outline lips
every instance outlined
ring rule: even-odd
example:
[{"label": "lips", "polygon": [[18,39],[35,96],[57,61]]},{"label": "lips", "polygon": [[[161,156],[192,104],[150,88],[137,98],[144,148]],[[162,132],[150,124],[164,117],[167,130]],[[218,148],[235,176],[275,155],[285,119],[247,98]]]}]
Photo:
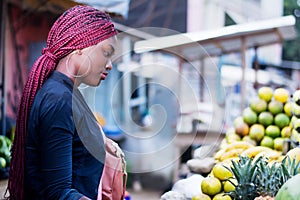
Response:
[{"label": "lips", "polygon": [[101,80],[105,80],[108,74],[108,73],[105,72],[101,74]]}]

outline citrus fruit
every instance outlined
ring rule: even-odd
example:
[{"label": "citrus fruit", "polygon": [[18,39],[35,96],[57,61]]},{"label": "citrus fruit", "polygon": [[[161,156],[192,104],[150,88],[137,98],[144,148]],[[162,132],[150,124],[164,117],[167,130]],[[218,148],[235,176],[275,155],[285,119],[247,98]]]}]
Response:
[{"label": "citrus fruit", "polygon": [[193,196],[191,200],[211,200],[210,196],[209,196],[205,194],[200,194],[196,196]]},{"label": "citrus fruit", "polygon": [[252,124],[256,123],[257,119],[257,114],[249,107],[245,109],[244,110],[242,115],[243,117],[243,121],[247,123],[248,125],[252,125]]},{"label": "citrus fruit", "polygon": [[239,116],[235,118],[233,124],[235,126],[243,122],[243,117],[241,116]]},{"label": "citrus fruit", "polygon": [[5,158],[1,157],[0,158],[0,169],[2,169],[6,167],[6,162]]},{"label": "citrus fruit", "polygon": [[251,126],[249,132],[249,137],[254,140],[258,142],[260,142],[264,136],[265,134],[265,129],[263,125],[259,124],[255,124]]},{"label": "citrus fruit", "polygon": [[250,107],[253,111],[257,113],[262,113],[260,112],[266,111],[267,107],[267,102],[259,98],[255,98],[251,99],[250,103]]},{"label": "citrus fruit", "polygon": [[243,136],[248,135],[249,131],[249,126],[248,124],[244,122],[239,122],[241,123],[236,124],[235,129],[236,134],[241,135],[239,136]]},{"label": "citrus fruit", "polygon": [[258,117],[258,122],[264,126],[267,127],[267,126],[272,124],[273,122],[273,118],[274,118],[272,114],[269,112],[265,111],[265,112],[260,113]]},{"label": "citrus fruit", "polygon": [[275,88],[273,95],[275,100],[283,103],[287,102],[290,96],[290,94],[288,90],[284,88],[277,88],[276,90]]},{"label": "citrus fruit", "polygon": [[278,137],[279,138],[275,138],[274,141],[274,150],[281,151],[283,150],[284,140],[284,138]]},{"label": "citrus fruit", "polygon": [[212,176],[208,176],[204,178],[201,183],[201,187],[202,193],[212,196],[213,196],[221,192],[222,188],[222,187],[221,183],[219,179]]},{"label": "citrus fruit", "polygon": [[260,98],[268,102],[272,99],[273,95],[273,89],[269,87],[261,87],[260,89],[259,87],[258,94],[259,98]]},{"label": "citrus fruit", "polygon": [[228,192],[233,191],[235,190],[235,186],[239,184],[238,183],[236,179],[228,179],[230,180],[226,180],[223,185],[223,188],[224,192]]},{"label": "citrus fruit", "polygon": [[288,102],[284,104],[284,110],[285,114],[287,114],[290,118],[292,115],[292,102]]},{"label": "citrus fruit", "polygon": [[223,193],[221,193],[216,195],[215,195],[213,199],[214,200],[232,200],[230,196]]},{"label": "citrus fruit", "polygon": [[283,111],[283,103],[282,103],[278,101],[273,101],[269,102],[268,106],[268,110],[274,115],[279,114],[277,113],[282,113]]},{"label": "citrus fruit", "polygon": [[282,128],[289,125],[290,121],[290,119],[287,115],[283,113],[280,113],[276,115],[274,119],[274,121],[275,125],[276,125],[280,128]]},{"label": "citrus fruit", "polygon": [[252,139],[251,139],[249,135],[247,135],[243,137],[242,140],[243,141],[247,142],[255,146],[257,145],[257,144],[256,140]]},{"label": "citrus fruit", "polygon": [[265,135],[273,138],[279,137],[281,134],[280,128],[278,126],[274,125],[269,125],[266,129],[265,131]]},{"label": "citrus fruit", "polygon": [[230,144],[231,143],[236,141],[240,141],[241,139],[241,137],[235,133],[231,134],[225,136],[226,142]]},{"label": "citrus fruit", "polygon": [[215,177],[222,181],[227,180],[229,178],[233,177],[233,175],[231,171],[221,164],[217,164],[213,167],[212,172],[214,176]]},{"label": "citrus fruit", "polygon": [[286,138],[290,138],[291,134],[292,131],[290,126],[285,126],[287,127],[282,128],[281,133],[281,137]]},{"label": "citrus fruit", "polygon": [[269,148],[273,149],[274,145],[274,143],[273,138],[272,138],[268,136],[263,136],[265,137],[261,140],[260,145],[261,146],[269,147]]}]

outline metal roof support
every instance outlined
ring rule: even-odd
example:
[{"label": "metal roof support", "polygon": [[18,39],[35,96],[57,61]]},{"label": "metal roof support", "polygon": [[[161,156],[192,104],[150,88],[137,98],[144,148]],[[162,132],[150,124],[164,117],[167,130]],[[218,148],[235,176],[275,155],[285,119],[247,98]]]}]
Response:
[{"label": "metal roof support", "polygon": [[240,39],[242,40],[241,51],[241,63],[242,71],[241,88],[241,113],[243,109],[244,111],[245,101],[245,97],[246,89],[245,85],[246,83],[245,79],[246,63],[246,49],[247,51],[246,44],[246,39],[244,36]]}]

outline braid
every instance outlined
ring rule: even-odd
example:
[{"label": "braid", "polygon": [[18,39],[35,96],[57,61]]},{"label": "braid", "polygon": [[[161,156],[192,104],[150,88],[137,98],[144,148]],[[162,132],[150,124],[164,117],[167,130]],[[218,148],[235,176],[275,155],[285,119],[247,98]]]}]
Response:
[{"label": "braid", "polygon": [[66,56],[76,49],[82,49],[96,44],[112,36],[117,34],[117,32],[108,15],[98,10],[88,6],[75,6],[64,13],[56,20],[49,32],[47,40],[47,47],[43,49],[42,55],[35,62],[31,70],[23,91],[20,104],[17,115],[15,137],[12,148],[12,154],[7,192],[11,195],[6,199],[15,200],[21,200],[25,199],[25,144],[27,132],[27,125],[30,114],[31,107],[37,92],[53,71],[54,71],[59,60]]}]

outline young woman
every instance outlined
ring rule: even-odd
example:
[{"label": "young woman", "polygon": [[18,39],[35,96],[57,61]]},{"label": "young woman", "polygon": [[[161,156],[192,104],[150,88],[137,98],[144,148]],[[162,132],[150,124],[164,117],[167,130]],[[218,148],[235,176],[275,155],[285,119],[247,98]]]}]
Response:
[{"label": "young woman", "polygon": [[77,6],[68,10],[59,17],[52,27],[48,35],[47,46],[43,49],[42,54],[33,65],[23,92],[16,123],[16,133],[12,149],[12,155],[8,187],[8,199],[15,200],[45,200],[65,199],[76,200],[97,199],[98,189],[103,169],[105,157],[105,150],[104,139],[94,116],[78,90],[79,85],[83,83],[90,86],[98,86],[106,77],[112,68],[111,57],[116,47],[116,31],[108,15],[98,10],[88,6]]}]

